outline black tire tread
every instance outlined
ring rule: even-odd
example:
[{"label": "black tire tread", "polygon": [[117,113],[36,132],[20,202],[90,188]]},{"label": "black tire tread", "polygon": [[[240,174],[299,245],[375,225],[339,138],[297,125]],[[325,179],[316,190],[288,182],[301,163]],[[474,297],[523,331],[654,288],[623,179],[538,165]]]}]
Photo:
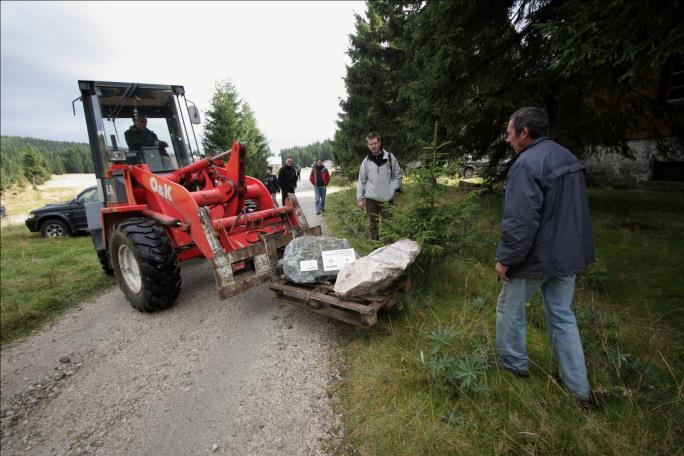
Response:
[{"label": "black tire tread", "polygon": [[177,261],[175,252],[167,235],[165,228],[153,220],[145,218],[132,218],[119,223],[115,226],[112,233],[110,249],[110,258],[114,259],[116,242],[114,240],[125,236],[134,250],[140,267],[142,282],[142,288],[138,296],[127,290],[122,279],[118,277],[121,288],[131,304],[137,309],[144,312],[152,312],[165,309],[174,304],[180,292],[181,283],[180,266]]},{"label": "black tire tread", "polygon": [[96,251],[100,264],[105,274],[110,275],[114,275],[114,270],[111,266],[109,262],[108,256],[106,250],[99,250],[97,251]]}]

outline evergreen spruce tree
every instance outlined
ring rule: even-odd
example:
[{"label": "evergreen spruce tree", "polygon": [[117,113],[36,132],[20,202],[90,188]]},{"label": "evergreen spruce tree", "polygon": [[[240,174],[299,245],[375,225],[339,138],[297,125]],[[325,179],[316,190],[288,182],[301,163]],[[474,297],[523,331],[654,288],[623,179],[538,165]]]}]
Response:
[{"label": "evergreen spruce tree", "polygon": [[340,103],[342,109],[334,142],[335,161],[350,174],[356,171],[362,158],[367,152],[365,137],[371,131],[379,132],[383,139],[383,145],[388,146],[395,155],[402,158],[412,154],[403,126],[403,115],[407,108],[407,100],[400,96],[400,88],[408,82],[410,75],[404,72],[407,56],[404,49],[403,36],[408,33],[406,29],[410,17],[415,8],[414,2],[368,1],[367,5],[366,20],[357,14],[356,21],[356,33],[351,36],[351,45],[348,52],[352,62],[347,68],[345,80],[348,98]]},{"label": "evergreen spruce tree", "polygon": [[239,131],[238,138],[241,142],[246,143],[248,152],[247,170],[247,174],[254,177],[259,178],[264,174],[267,164],[267,158],[270,154],[270,150],[264,136],[257,126],[256,119],[249,103],[244,103],[239,114]]},{"label": "evergreen spruce tree", "polygon": [[[419,2],[406,0],[367,0],[367,20],[358,16],[349,51],[351,59],[345,79],[348,96],[343,102],[335,138],[335,157],[349,173],[366,152],[362,135],[376,129],[390,149],[406,161],[418,150],[407,146],[432,135],[433,122],[439,122],[439,136],[450,142],[446,155],[455,160],[467,154],[479,158],[490,158],[490,172],[498,163],[512,155],[503,135],[509,115],[521,106],[539,105],[548,111],[552,136],[579,156],[595,145],[628,155],[627,141],[631,135],[658,139],[661,152],[672,154],[684,147],[684,123],[677,103],[668,103],[665,95],[673,70],[684,63],[684,3],[674,0],[646,4],[625,0],[607,3],[596,0],[485,0],[478,2],[464,0]],[[660,141],[671,136],[679,141]]]},{"label": "evergreen spruce tree", "polygon": [[24,177],[34,185],[42,184],[50,178],[50,174],[46,166],[45,160],[39,151],[34,147],[29,145],[24,151],[22,161]]},{"label": "evergreen spruce tree", "polygon": [[404,96],[412,101],[406,115],[405,125],[412,139],[432,136],[435,122],[439,125],[439,136],[451,142],[446,154],[449,160],[456,160],[466,155],[503,157],[509,150],[502,137],[507,118],[521,104],[541,104],[545,94],[531,89],[535,79],[530,77],[544,62],[543,53],[534,60],[520,48],[519,36],[512,24],[509,14],[512,3],[493,0],[478,2],[457,0],[450,2],[429,2],[414,19],[413,26],[415,32],[407,44],[407,50],[413,58],[411,72],[414,80],[403,89]]},{"label": "evergreen spruce tree", "polygon": [[211,155],[231,149],[233,139],[237,139],[240,132],[240,124],[239,111],[241,103],[236,90],[231,82],[227,81],[218,81],[215,86],[215,92],[212,98],[210,110],[206,114],[207,121],[202,139],[202,146],[206,155]]},{"label": "evergreen spruce tree", "polygon": [[251,176],[259,178],[264,174],[270,150],[265,137],[258,127],[255,115],[249,103],[241,101],[233,84],[227,81],[220,81],[216,83],[215,91],[211,104],[211,108],[206,114],[208,120],[204,132],[202,143],[206,155],[214,155],[219,152],[225,151],[231,148],[233,140],[237,140],[247,145],[248,156],[246,173]]}]

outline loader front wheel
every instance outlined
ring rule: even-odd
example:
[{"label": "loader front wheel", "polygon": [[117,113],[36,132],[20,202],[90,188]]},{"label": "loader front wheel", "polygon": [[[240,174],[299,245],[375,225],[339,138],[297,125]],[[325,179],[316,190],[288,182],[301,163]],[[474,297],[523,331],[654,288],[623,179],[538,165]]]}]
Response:
[{"label": "loader front wheel", "polygon": [[133,307],[144,312],[151,312],[167,308],[174,304],[180,292],[181,281],[180,268],[172,245],[163,226],[148,218],[132,218],[116,224],[112,231],[109,244],[109,257],[120,287]]}]

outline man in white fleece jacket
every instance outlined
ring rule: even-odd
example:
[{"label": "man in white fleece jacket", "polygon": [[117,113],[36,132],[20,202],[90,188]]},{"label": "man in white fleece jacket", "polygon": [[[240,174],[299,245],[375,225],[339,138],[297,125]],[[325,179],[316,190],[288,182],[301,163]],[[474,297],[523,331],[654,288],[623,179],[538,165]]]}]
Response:
[{"label": "man in white fleece jacket", "polygon": [[379,240],[378,217],[387,218],[389,214],[386,209],[386,204],[392,204],[395,193],[400,188],[403,174],[399,163],[392,153],[382,148],[380,135],[376,133],[369,133],[366,137],[368,147],[370,152],[361,163],[357,185],[357,206],[361,209],[365,208],[369,218],[371,240]]}]

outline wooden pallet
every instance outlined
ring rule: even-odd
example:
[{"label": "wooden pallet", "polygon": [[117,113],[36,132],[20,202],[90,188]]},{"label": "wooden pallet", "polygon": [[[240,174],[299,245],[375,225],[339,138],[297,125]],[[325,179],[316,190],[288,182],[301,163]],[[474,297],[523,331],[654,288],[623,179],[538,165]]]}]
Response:
[{"label": "wooden pallet", "polygon": [[377,324],[377,315],[380,310],[390,308],[396,303],[396,292],[407,292],[411,287],[410,279],[406,277],[401,277],[390,287],[382,292],[382,294],[360,298],[339,298],[334,293],[332,284],[297,284],[281,279],[271,281],[270,287],[278,298],[284,298],[288,302],[308,309],[314,312],[363,328],[369,328]]}]

